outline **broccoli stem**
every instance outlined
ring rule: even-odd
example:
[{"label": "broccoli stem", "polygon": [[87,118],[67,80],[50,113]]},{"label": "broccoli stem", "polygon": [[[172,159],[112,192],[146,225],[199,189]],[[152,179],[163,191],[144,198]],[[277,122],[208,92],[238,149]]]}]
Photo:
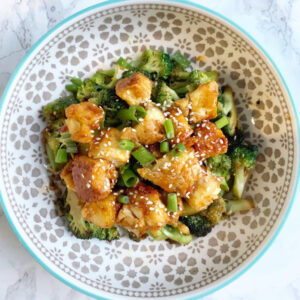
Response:
[{"label": "broccoli stem", "polygon": [[248,199],[236,199],[234,200],[224,199],[225,203],[226,210],[226,214],[229,215],[233,214],[237,212],[250,210],[250,209],[254,208],[254,204],[252,200]]},{"label": "broccoli stem", "polygon": [[186,245],[190,243],[192,239],[193,236],[189,234],[189,235],[182,234],[178,229],[173,227],[169,225],[167,225],[161,229],[162,233],[168,238],[182,244]]},{"label": "broccoli stem", "polygon": [[232,192],[234,196],[238,197],[236,198],[241,198],[244,188],[245,185],[247,180],[248,174],[247,170],[245,170],[245,168],[241,166],[235,170],[235,174],[233,188]]}]

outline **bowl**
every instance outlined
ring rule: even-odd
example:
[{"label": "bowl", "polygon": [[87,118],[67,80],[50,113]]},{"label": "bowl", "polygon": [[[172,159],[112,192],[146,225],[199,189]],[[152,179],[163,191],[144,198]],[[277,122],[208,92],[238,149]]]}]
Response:
[{"label": "bowl", "polygon": [[[4,93],[1,103],[0,133],[1,145],[1,175],[0,183],[3,209],[16,234],[35,259],[51,273],[72,287],[97,298],[123,299],[130,298],[198,298],[214,291],[240,275],[262,255],[274,239],[286,218],[291,205],[298,173],[298,128],[292,100],[283,79],[271,60],[255,41],[229,20],[199,5],[180,1],[173,2],[155,1],[113,1],[99,4],[79,12],[62,22],[49,32],[30,50],[13,75]],[[257,207],[248,212],[235,215],[214,228],[207,237],[195,239],[187,246],[154,241],[147,239],[137,243],[124,236],[119,240],[110,243],[97,240],[79,240],[70,234],[63,219],[57,216],[53,202],[54,195],[48,188],[48,177],[45,157],[40,136],[45,124],[41,111],[42,106],[63,94],[64,86],[69,76],[87,77],[99,68],[107,68],[120,56],[133,58],[149,47],[172,53],[178,50],[193,62],[193,66],[207,70],[219,70],[221,83],[231,85],[234,90],[240,121],[246,130],[247,140],[259,146],[258,162],[248,181],[245,196],[253,199]]]}]

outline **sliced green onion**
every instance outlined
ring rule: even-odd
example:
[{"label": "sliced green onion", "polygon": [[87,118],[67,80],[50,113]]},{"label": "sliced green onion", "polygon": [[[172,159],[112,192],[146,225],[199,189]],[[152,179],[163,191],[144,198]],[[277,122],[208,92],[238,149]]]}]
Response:
[{"label": "sliced green onion", "polygon": [[135,146],[134,142],[133,142],[130,140],[122,139],[121,141],[120,139],[119,145],[118,143],[120,149],[125,150],[131,151]]},{"label": "sliced green onion", "polygon": [[131,64],[127,62],[124,58],[120,57],[117,61],[117,63],[118,65],[123,67],[127,69],[132,69],[132,68]]},{"label": "sliced green onion", "polygon": [[164,141],[160,143],[160,151],[161,153],[165,153],[169,152],[169,143],[166,141]]},{"label": "sliced green onion", "polygon": [[129,203],[130,200],[128,196],[124,195],[119,195],[118,197],[118,201],[121,203],[125,204]]},{"label": "sliced green onion", "polygon": [[82,85],[83,85],[83,83],[81,79],[79,78],[74,78],[74,77],[69,80],[75,85],[79,87]]},{"label": "sliced green onion", "polygon": [[164,123],[164,126],[167,138],[170,139],[174,138],[175,136],[173,124],[171,119],[167,119]]},{"label": "sliced green onion", "polygon": [[117,117],[122,121],[130,120],[138,122],[140,119],[145,117],[147,113],[145,109],[143,107],[139,106],[131,106],[131,107],[127,109],[123,109],[119,111]]},{"label": "sliced green onion", "polygon": [[128,169],[126,170],[125,170],[123,174],[121,176],[126,187],[132,187],[137,183],[138,179],[137,175],[132,171],[133,170]]},{"label": "sliced green onion", "polygon": [[142,146],[133,152],[132,153],[133,157],[143,166],[144,166],[148,165],[154,161],[155,161],[155,157],[144,147]]},{"label": "sliced green onion", "polygon": [[146,110],[141,106],[135,105],[137,106],[132,106],[129,108],[134,108],[136,110],[135,114],[138,120],[141,118],[145,118],[145,117],[147,114]]},{"label": "sliced green onion", "polygon": [[228,118],[225,116],[222,117],[216,121],[215,120],[215,124],[219,129],[220,127],[220,129],[229,124]]},{"label": "sliced green onion", "polygon": [[186,147],[182,144],[177,144],[171,151],[171,155],[174,156],[178,156],[182,155],[182,154],[186,149]]},{"label": "sliced green onion", "polygon": [[78,90],[78,86],[74,84],[67,84],[65,87],[67,91],[71,92],[72,93],[76,93]]},{"label": "sliced green onion", "polygon": [[172,59],[177,63],[184,69],[185,69],[190,66],[190,61],[183,56],[183,55],[178,52],[176,53],[172,56]]},{"label": "sliced green onion", "polygon": [[168,193],[167,202],[167,210],[171,212],[177,212],[178,208],[177,203],[177,195],[174,193],[170,193],[169,195]]},{"label": "sliced green onion", "polygon": [[59,149],[57,152],[55,159],[55,162],[58,163],[66,163],[67,161],[67,153],[66,149]]}]

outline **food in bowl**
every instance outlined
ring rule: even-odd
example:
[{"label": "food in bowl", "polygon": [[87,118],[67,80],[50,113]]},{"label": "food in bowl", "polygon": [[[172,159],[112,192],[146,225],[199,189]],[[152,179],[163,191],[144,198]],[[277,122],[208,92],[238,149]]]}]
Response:
[{"label": "food in bowl", "polygon": [[147,49],[139,60],[129,61],[121,57],[116,63],[114,70],[99,70],[90,78],[85,79],[73,78],[66,88],[71,94],[46,105],[43,111],[49,123],[43,132],[43,140],[49,163],[53,187],[57,195],[56,205],[61,216],[65,216],[74,235],[79,238],[96,238],[104,240],[111,240],[119,238],[118,226],[127,230],[131,238],[137,241],[149,235],[155,240],[170,240],[183,244],[189,244],[194,236],[202,237],[208,234],[215,225],[235,212],[252,209],[254,205],[250,199],[244,199],[242,195],[249,171],[254,167],[258,150],[256,146],[245,142],[242,128],[239,123],[232,90],[229,86],[221,87],[218,83],[218,75],[216,71],[204,72],[197,70],[191,70],[189,61],[178,52],[171,57],[160,50]]}]

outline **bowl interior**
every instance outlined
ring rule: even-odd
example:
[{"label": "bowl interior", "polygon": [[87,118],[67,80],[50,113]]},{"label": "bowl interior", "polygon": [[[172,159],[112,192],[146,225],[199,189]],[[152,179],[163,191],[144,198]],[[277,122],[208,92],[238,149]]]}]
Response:
[{"label": "bowl interior", "polygon": [[[209,13],[179,4],[120,4],[111,7],[95,8],[75,17],[54,31],[36,47],[21,67],[9,89],[1,112],[1,188],[4,204],[9,218],[21,237],[38,259],[60,277],[91,294],[118,299],[122,296],[141,297],[164,297],[172,295],[176,297],[199,294],[226,280],[256,257],[278,227],[290,201],[297,171],[297,132],[293,111],[287,94],[278,76],[263,54],[244,36],[230,25]],[[150,238],[137,243],[124,236],[119,240],[111,243],[94,240],[78,240],[70,234],[63,219],[57,216],[53,203],[54,195],[48,188],[48,175],[45,167],[46,161],[40,138],[41,130],[46,126],[41,111],[41,106],[63,94],[69,76],[87,77],[100,68],[107,68],[119,57],[135,57],[148,47],[158,48],[170,53],[181,51],[193,62],[193,68],[220,71],[220,83],[232,85],[237,103],[240,122],[246,131],[248,141],[258,145],[260,152],[255,170],[250,174],[245,196],[254,199],[256,208],[246,213],[235,215],[217,226],[207,237],[196,239],[187,247],[163,242],[153,242]]]}]

